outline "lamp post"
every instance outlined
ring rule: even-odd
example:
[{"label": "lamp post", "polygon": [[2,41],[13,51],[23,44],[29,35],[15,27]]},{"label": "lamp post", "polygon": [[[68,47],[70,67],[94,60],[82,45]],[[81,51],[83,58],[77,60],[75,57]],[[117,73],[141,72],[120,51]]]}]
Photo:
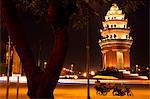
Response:
[{"label": "lamp post", "polygon": [[6,95],[6,99],[8,99],[9,92],[9,88],[10,82],[9,81],[9,77],[10,73],[9,75],[10,69],[10,51],[11,45],[10,36],[8,36],[9,41],[8,44],[8,60],[7,73],[7,84]]},{"label": "lamp post", "polygon": [[44,62],[44,69],[46,69],[47,63],[48,62]]},{"label": "lamp post", "polygon": [[139,68],[138,67],[140,66],[136,65],[136,71],[137,73]]},{"label": "lamp post", "polygon": [[72,70],[71,74],[74,74],[74,64],[71,64],[70,67],[71,72]]},{"label": "lamp post", "polygon": [[87,28],[86,41],[86,64],[87,78],[87,99],[90,99],[90,86],[89,73],[90,57],[90,51],[89,38],[89,8],[87,8],[87,17],[86,15]]}]

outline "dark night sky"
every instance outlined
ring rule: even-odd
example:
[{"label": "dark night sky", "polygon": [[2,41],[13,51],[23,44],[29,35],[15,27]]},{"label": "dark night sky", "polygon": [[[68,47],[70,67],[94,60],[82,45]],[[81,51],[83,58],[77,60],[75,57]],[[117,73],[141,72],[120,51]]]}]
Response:
[{"label": "dark night sky", "polygon": [[[137,12],[129,13],[129,15],[125,17],[127,17],[129,21],[127,25],[131,27],[131,32],[130,32],[133,38],[133,43],[131,47],[131,65],[132,67],[136,65],[137,64],[140,66],[146,67],[149,66],[150,62],[149,61],[149,9],[148,5],[144,5],[146,6],[141,6],[135,11]],[[90,19],[90,42],[91,52],[90,50],[91,58],[90,56],[91,62],[91,68],[99,68],[102,66],[101,55],[101,50],[98,44],[98,40],[100,37],[99,29],[103,27],[102,26],[101,21],[104,20],[104,14],[105,16],[109,8],[108,7],[108,6],[103,5],[105,6],[99,7],[101,17],[92,16],[92,19]],[[85,66],[86,62],[85,61],[86,59],[85,54],[86,56],[85,41],[85,36],[86,36],[85,32],[81,32],[75,31],[69,33],[69,46],[68,53],[65,60],[65,64],[68,65],[73,62],[79,69],[80,65],[85,71]]]},{"label": "dark night sky", "polygon": [[149,55],[150,54],[149,51],[149,32],[150,34],[149,29],[149,7],[147,6],[145,7],[140,7],[136,12],[129,16],[129,23],[131,26],[132,31],[131,32],[134,40],[131,48],[131,65],[139,64],[140,65],[146,67],[146,66],[150,66]]},{"label": "dark night sky", "polygon": [[[131,47],[131,66],[135,66],[137,64],[147,67],[150,64],[149,59],[149,9],[148,5],[144,5],[146,6],[139,7],[136,12],[133,13],[128,15],[127,17],[129,21],[128,27],[129,25],[131,28],[131,34],[133,37],[133,43]],[[34,52],[36,58],[37,60],[40,44],[42,49],[41,54],[41,59],[45,62],[48,56],[51,51],[53,43],[53,38],[54,36],[51,30],[50,24],[46,22],[41,23],[37,25],[30,14],[24,14],[23,18],[25,18],[24,22],[25,26],[24,26],[28,32],[27,37],[31,47]],[[65,67],[71,65],[69,64],[74,63],[76,69],[81,70],[79,69],[85,70],[86,58],[86,51],[85,47],[86,43],[86,32],[83,30],[79,31],[79,30],[72,29],[71,24],[69,27],[69,42],[67,54],[64,64]],[[93,16],[90,20],[90,27],[89,31],[90,35],[90,48],[91,46],[90,52],[91,58],[90,56],[91,62],[91,69],[94,68],[99,68],[102,66],[101,55],[101,50],[98,44],[98,40],[100,37],[99,29],[103,27],[102,26],[101,22],[109,9],[108,6],[103,5],[103,6],[97,8],[100,12],[101,17]],[[73,20],[73,19],[74,18],[70,19]],[[41,45],[40,43],[41,40]]]}]

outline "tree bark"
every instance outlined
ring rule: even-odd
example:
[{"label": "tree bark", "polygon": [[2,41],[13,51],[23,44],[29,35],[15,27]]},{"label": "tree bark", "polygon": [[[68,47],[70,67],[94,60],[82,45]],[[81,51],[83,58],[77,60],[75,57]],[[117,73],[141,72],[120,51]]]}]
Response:
[{"label": "tree bark", "polygon": [[59,76],[63,66],[63,62],[66,54],[67,48],[68,37],[67,34],[67,28],[66,27],[62,28],[58,28],[55,32],[55,40],[52,53],[50,56],[49,60],[48,58],[48,63],[46,68],[40,80],[44,82],[40,82],[39,87],[38,85],[37,97],[44,98],[51,97],[53,96],[53,92],[55,88],[59,78]]},{"label": "tree bark", "polygon": [[16,46],[15,45],[18,54],[21,60],[24,71],[27,78],[28,90],[28,95],[32,94],[32,89],[36,88],[36,83],[34,85],[34,81],[35,83],[38,75],[39,75],[41,71],[40,70],[36,65],[33,54],[30,49],[29,46],[26,41],[24,37],[25,31],[23,27],[22,21],[21,20],[15,8],[15,6],[11,0],[0,0],[1,16],[4,21],[5,26],[7,29],[8,34],[9,34],[12,41]]},{"label": "tree bark", "polygon": [[[63,62],[66,55],[68,39],[68,32],[67,27],[69,18],[67,13],[67,16],[66,13],[63,11],[65,11],[60,4],[56,3],[52,4],[50,2],[48,11],[49,15],[49,20],[52,24],[54,29],[55,38],[54,39],[54,44],[53,48],[52,53],[53,54],[49,55],[47,67],[46,68],[40,79],[41,81],[45,81],[44,82],[40,82],[36,96],[36,97],[41,98],[48,98],[52,99],[54,98],[53,93],[54,90],[58,81],[59,77],[61,71],[63,66]],[[66,20],[67,21],[62,21],[62,20]]]},{"label": "tree bark", "polygon": [[[25,74],[27,78],[28,92],[28,96],[31,98],[47,98],[54,99],[53,92],[55,88],[59,78],[59,76],[63,66],[63,62],[66,55],[68,38],[67,34],[68,34],[67,28],[69,17],[72,13],[73,13],[71,9],[67,8],[69,9],[63,8],[58,2],[49,5],[49,20],[52,24],[54,27],[54,29],[55,39],[53,48],[52,53],[48,59],[48,63],[46,68],[45,71],[42,72],[38,66],[36,66],[36,63],[34,59],[34,56],[28,45],[26,41],[25,35],[25,31],[23,27],[22,21],[18,14],[18,13],[12,1],[10,0],[0,0],[1,16],[3,19],[5,23],[5,25],[11,38],[11,39],[16,46],[16,49],[19,56],[21,60]],[[69,11],[70,9],[70,13]]]}]

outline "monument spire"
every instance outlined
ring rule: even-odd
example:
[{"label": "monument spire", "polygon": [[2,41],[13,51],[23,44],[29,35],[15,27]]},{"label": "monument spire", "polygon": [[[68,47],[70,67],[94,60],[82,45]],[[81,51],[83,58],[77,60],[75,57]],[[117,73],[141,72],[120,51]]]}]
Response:
[{"label": "monument spire", "polygon": [[119,69],[129,69],[130,67],[130,48],[132,44],[133,40],[131,36],[129,36],[130,30],[130,29],[127,25],[128,21],[129,20],[125,19],[125,14],[122,13],[122,10],[120,10],[116,3],[113,3],[106,15],[103,24],[103,29],[100,29],[100,32],[102,37],[99,41],[99,44],[101,48],[102,54],[103,67],[104,69],[109,67],[113,67]]}]

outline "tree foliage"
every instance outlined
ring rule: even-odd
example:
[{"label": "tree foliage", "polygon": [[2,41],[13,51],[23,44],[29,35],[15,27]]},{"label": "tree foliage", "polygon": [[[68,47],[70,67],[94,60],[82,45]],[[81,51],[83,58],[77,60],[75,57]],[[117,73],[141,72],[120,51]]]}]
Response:
[{"label": "tree foliage", "polygon": [[[94,7],[95,4],[99,4],[99,6],[107,4],[110,5],[115,2],[119,4],[121,8],[125,9],[124,12],[131,12],[138,8],[138,6],[145,3],[145,1],[143,0],[133,0],[135,1],[129,0],[0,0],[1,14],[2,19],[1,22],[4,23],[12,40],[16,45],[16,49],[19,55],[22,62],[25,73],[27,77],[28,85],[28,94],[30,98],[49,98],[49,97],[53,99],[53,92],[56,86],[63,64],[67,49],[67,39],[68,41],[67,33],[67,29],[70,16],[76,17],[73,27],[80,29],[83,29],[87,24],[87,20],[89,16],[89,14],[98,15],[99,15],[97,11]],[[54,39],[54,44],[52,52],[49,56],[47,65],[46,70],[42,71],[37,66],[32,52],[28,45],[24,36],[26,33],[25,29],[23,27],[22,21],[20,17],[24,12],[29,12],[34,16],[37,21],[37,23],[43,21],[43,20],[47,21],[51,23],[54,29],[55,38]]]},{"label": "tree foliage", "polygon": [[136,11],[138,8],[138,7],[147,3],[149,2],[147,0],[13,0],[14,4],[16,5],[17,9],[24,12],[25,11],[29,11],[37,18],[36,21],[38,24],[42,19],[47,20],[48,10],[48,6],[49,2],[58,2],[64,9],[67,6],[71,6],[72,1],[77,5],[79,11],[75,14],[74,13],[75,18],[74,22],[73,27],[79,30],[80,29],[84,29],[82,28],[86,26],[86,20],[87,16],[86,9],[88,8],[90,13],[95,15],[100,16],[96,9],[94,8],[95,4],[98,4],[100,6],[105,5],[109,5],[110,7],[112,3],[117,3],[121,9],[122,9],[124,13],[129,14]]}]

